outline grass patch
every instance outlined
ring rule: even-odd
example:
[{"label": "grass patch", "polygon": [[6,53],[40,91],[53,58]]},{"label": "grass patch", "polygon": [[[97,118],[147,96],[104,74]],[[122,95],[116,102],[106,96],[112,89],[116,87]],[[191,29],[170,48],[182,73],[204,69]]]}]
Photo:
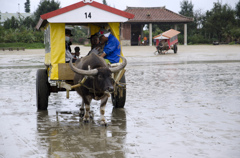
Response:
[{"label": "grass patch", "polygon": [[90,48],[91,44],[91,43],[87,44],[84,44],[84,46],[89,46]]},{"label": "grass patch", "polygon": [[24,47],[26,49],[44,49],[45,47],[43,43],[0,43],[0,47],[10,47],[14,48],[19,47]]}]

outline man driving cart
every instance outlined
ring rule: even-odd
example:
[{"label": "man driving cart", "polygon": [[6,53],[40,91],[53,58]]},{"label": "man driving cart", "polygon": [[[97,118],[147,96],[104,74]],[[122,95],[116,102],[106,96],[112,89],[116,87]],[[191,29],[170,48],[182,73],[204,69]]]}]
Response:
[{"label": "man driving cart", "polygon": [[102,52],[101,57],[103,57],[107,63],[111,64],[112,63],[118,63],[120,58],[119,56],[121,51],[120,43],[115,36],[113,36],[110,32],[105,29],[100,29],[99,33],[100,43],[105,45],[104,46],[103,53]]}]

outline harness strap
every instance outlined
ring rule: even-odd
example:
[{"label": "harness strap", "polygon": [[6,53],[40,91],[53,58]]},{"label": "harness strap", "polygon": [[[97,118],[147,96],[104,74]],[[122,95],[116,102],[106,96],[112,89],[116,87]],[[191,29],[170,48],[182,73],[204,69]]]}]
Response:
[{"label": "harness strap", "polygon": [[[84,83],[80,82],[79,83],[76,87],[73,88],[79,87],[82,86],[88,89],[89,91],[90,92],[94,94],[94,98],[95,100],[99,100],[103,98],[105,95],[106,93],[108,97],[110,97],[109,93],[102,92],[98,91],[95,90],[95,85],[93,81],[93,88],[87,87],[89,86],[84,85]],[[103,95],[99,97],[95,95],[97,94],[95,93],[105,93]]]}]

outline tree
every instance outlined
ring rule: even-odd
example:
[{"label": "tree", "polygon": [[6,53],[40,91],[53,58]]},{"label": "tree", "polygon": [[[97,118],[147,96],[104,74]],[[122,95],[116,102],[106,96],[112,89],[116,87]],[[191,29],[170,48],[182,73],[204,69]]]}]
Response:
[{"label": "tree", "polygon": [[[180,2],[180,5],[181,11],[178,13],[187,17],[195,18],[194,17],[194,14],[193,10],[194,6],[190,0],[190,2],[187,0],[182,0],[184,1]],[[190,35],[190,36],[196,33],[197,25],[197,23],[194,18],[194,21],[194,22],[189,23],[188,26],[188,35]],[[184,31],[182,24],[179,28],[180,32],[184,32]]]},{"label": "tree", "polygon": [[239,1],[238,3],[237,3],[235,8],[236,10],[237,24],[238,27],[240,27],[240,0]]},{"label": "tree", "polygon": [[33,20],[29,15],[28,17],[27,17],[23,20],[22,25],[27,28],[33,29],[36,25]]},{"label": "tree", "polygon": [[103,0],[103,4],[106,5],[107,5],[107,4],[106,0]]},{"label": "tree", "polygon": [[25,4],[24,2],[25,6],[25,11],[26,13],[30,13],[30,0],[26,0]]},{"label": "tree", "polygon": [[5,29],[17,29],[20,25],[20,23],[18,19],[17,19],[13,16],[12,15],[11,19],[7,19],[4,23],[4,25],[3,25]]},{"label": "tree", "polygon": [[189,17],[193,17],[193,7],[194,7],[192,3],[193,2],[188,2],[188,0],[182,0],[184,1],[180,2],[181,12],[180,10],[179,14]]},{"label": "tree", "polygon": [[[230,31],[236,23],[235,14],[234,10],[231,9],[227,4],[223,5],[220,3],[218,2],[213,4],[215,5],[211,11],[207,11],[206,15],[206,19],[203,25],[205,30],[206,30],[211,38],[217,38],[219,42],[223,41],[226,41],[231,35],[231,31]],[[223,39],[224,36],[224,40]]]},{"label": "tree", "polygon": [[235,7],[236,11],[236,15],[239,20],[240,18],[240,0],[239,1],[236,5],[236,9]]},{"label": "tree", "polygon": [[72,29],[72,33],[74,36],[72,38],[73,41],[71,42],[75,43],[84,44],[84,42],[88,37],[88,28],[84,26],[75,26],[73,30]]},{"label": "tree", "polygon": [[196,23],[197,29],[201,29],[202,28],[205,17],[205,12],[204,14],[200,8],[198,11],[197,9],[194,13],[194,22]]},{"label": "tree", "polygon": [[56,10],[60,8],[60,2],[56,2],[53,0],[49,1],[51,0],[41,0],[38,6],[38,7],[34,13],[34,21],[36,25],[40,17],[40,15]]}]

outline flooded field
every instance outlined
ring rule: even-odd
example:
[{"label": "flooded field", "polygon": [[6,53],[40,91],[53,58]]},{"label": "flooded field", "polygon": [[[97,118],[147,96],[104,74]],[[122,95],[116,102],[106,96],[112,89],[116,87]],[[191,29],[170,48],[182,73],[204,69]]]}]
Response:
[{"label": "flooded field", "polygon": [[[37,69],[43,68],[44,55],[43,50],[29,50],[16,52],[0,51],[0,86],[1,90],[0,101],[0,158],[20,158],[24,157],[37,158],[41,157],[62,158],[70,157],[89,158],[150,158],[154,157],[173,158],[190,158],[194,157],[203,158],[224,158],[228,157],[235,158],[240,158],[240,46],[179,46],[179,53],[174,55],[172,51],[164,55],[154,55],[155,47],[123,47],[123,51],[129,63],[126,68],[127,98],[124,109],[113,109],[110,97],[107,104],[105,116],[109,127],[100,127],[100,102],[93,100],[91,107],[94,117],[89,124],[85,124],[79,117],[78,110],[82,99],[74,92],[70,92],[70,99],[66,99],[65,92],[51,94],[49,100],[49,106],[47,111],[36,111],[35,81]],[[82,57],[88,52],[89,48],[81,46]]]}]

